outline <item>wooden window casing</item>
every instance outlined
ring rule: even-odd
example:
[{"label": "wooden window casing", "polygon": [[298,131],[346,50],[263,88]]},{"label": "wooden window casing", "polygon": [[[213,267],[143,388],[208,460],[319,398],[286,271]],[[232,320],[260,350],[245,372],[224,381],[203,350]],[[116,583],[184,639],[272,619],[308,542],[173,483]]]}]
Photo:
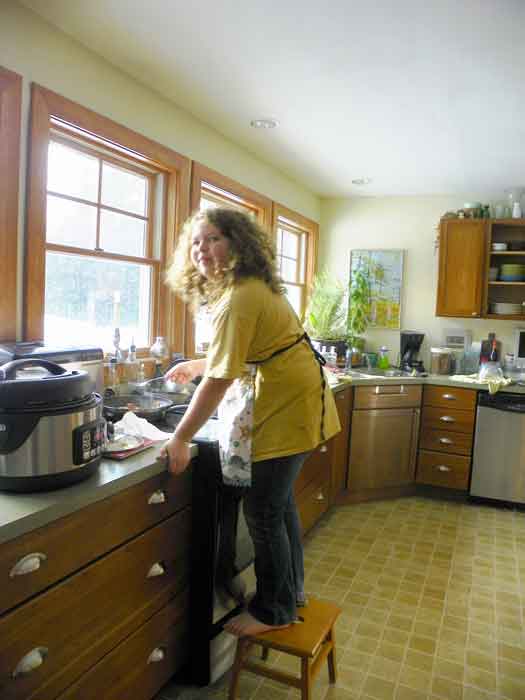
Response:
[{"label": "wooden window casing", "polygon": [[[143,170],[140,166],[150,166],[163,173],[166,179],[161,233],[160,256],[153,259],[152,235],[147,236],[148,246],[144,260],[153,264],[156,272],[153,288],[153,314],[152,335],[164,335],[172,350],[182,350],[184,343],[185,309],[183,304],[172,295],[163,282],[166,269],[176,242],[177,232],[188,213],[190,185],[190,161],[186,157],[78,104],[33,83],[31,100],[30,157],[28,174],[24,312],[24,340],[39,340],[43,338],[45,279],[45,250],[63,248],[46,242],[47,158],[49,142],[61,128],[68,134],[100,145],[110,156],[103,155],[105,160],[111,160],[112,151],[117,162],[125,154],[126,160],[136,161],[139,172]],[[127,256],[112,253],[110,258],[127,261]],[[82,253],[82,249],[67,248],[68,252]],[[91,257],[97,257],[97,251],[88,251]]]},{"label": "wooden window casing", "polygon": [[[196,162],[192,162],[191,192],[191,208],[192,214],[200,209],[201,197],[205,197],[221,205],[227,205],[252,212],[259,224],[270,232],[272,220],[272,200],[229,178]],[[186,341],[184,350],[187,357],[195,356],[195,329],[193,317],[188,313],[186,323],[185,337]]]},{"label": "wooden window casing", "polygon": [[0,296],[0,341],[16,341],[17,325],[17,279],[19,184],[22,76],[0,66],[0,273],[2,289]]},{"label": "wooden window casing", "polygon": [[273,220],[272,227],[275,238],[280,228],[291,233],[301,237],[305,241],[304,262],[304,278],[299,277],[299,269],[295,284],[301,291],[301,317],[303,317],[306,307],[309,291],[312,284],[315,271],[317,255],[319,228],[317,223],[282,205],[275,203],[273,205]]}]

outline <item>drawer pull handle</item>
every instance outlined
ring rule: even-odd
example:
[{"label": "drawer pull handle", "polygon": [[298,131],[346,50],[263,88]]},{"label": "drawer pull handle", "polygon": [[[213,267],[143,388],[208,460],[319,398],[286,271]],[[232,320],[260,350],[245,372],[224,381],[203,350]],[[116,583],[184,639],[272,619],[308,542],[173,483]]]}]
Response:
[{"label": "drawer pull handle", "polygon": [[161,490],[157,490],[152,493],[148,499],[148,505],[160,504],[165,503],[167,500],[165,492]]},{"label": "drawer pull handle", "polygon": [[148,658],[147,663],[157,663],[163,660],[166,655],[165,650],[161,647],[156,647],[150,654]]},{"label": "drawer pull handle", "polygon": [[455,422],[455,419],[451,416],[446,415],[440,417],[439,420],[443,422],[451,423]]},{"label": "drawer pull handle", "polygon": [[377,385],[375,388],[375,395],[399,395],[408,393],[406,387],[403,385],[399,385],[398,388],[395,386]]},{"label": "drawer pull handle", "polygon": [[441,472],[449,472],[451,471],[450,467],[449,467],[445,465],[440,465],[436,467],[437,470]]},{"label": "drawer pull handle", "polygon": [[452,394],[446,393],[442,395],[442,398],[446,400],[456,400],[456,396]]},{"label": "drawer pull handle", "polygon": [[453,440],[452,440],[449,438],[443,437],[439,439],[439,442],[442,444],[449,445],[453,444]]},{"label": "drawer pull handle", "polygon": [[325,500],[325,497],[323,493],[321,492],[319,492],[316,497],[316,500],[320,502]]},{"label": "drawer pull handle", "polygon": [[147,577],[148,578],[152,578],[164,575],[166,572],[165,568],[160,562],[156,562],[156,563],[152,565],[148,572]]},{"label": "drawer pull handle", "polygon": [[35,670],[43,664],[49,650],[45,647],[36,647],[26,654],[18,663],[12,674],[13,679],[19,676],[28,674]]},{"label": "drawer pull handle", "polygon": [[35,553],[30,553],[22,558],[14,565],[10,571],[9,576],[11,578],[18,576],[25,575],[40,569],[41,563],[47,560],[47,555],[37,552]]},{"label": "drawer pull handle", "polygon": [[325,453],[329,450],[328,449],[327,445],[322,445],[320,448],[320,452]]}]

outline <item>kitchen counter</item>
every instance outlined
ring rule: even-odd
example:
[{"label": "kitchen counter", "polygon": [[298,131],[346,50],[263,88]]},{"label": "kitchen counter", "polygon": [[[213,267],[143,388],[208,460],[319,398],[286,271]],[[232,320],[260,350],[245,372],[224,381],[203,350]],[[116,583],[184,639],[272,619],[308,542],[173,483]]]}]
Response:
[{"label": "kitchen counter", "polygon": [[[106,498],[164,471],[166,467],[163,462],[158,460],[162,443],[158,443],[145,451],[121,461],[103,459],[97,472],[86,480],[65,488],[52,491],[22,494],[0,492],[0,544],[8,541],[74,512],[88,505]],[[196,456],[198,451],[196,445],[192,445],[191,457]]]},{"label": "kitchen counter", "polygon": [[[25,494],[19,494],[0,492],[0,544],[8,541],[74,512],[90,504],[106,498],[162,472],[165,468],[163,464],[157,460],[161,447],[160,443],[144,452],[122,461],[102,460],[99,470],[91,477],[84,481],[66,488],[53,491]],[[352,377],[351,381],[339,381],[331,387],[335,394],[350,386],[401,384],[427,384],[483,390],[488,390],[485,384],[458,382],[445,375],[430,375],[426,377],[382,377],[360,378]],[[506,392],[525,394],[525,386],[511,385],[502,389]],[[192,457],[197,455],[198,451],[197,445],[192,445]],[[211,434],[202,437],[214,438]]]}]

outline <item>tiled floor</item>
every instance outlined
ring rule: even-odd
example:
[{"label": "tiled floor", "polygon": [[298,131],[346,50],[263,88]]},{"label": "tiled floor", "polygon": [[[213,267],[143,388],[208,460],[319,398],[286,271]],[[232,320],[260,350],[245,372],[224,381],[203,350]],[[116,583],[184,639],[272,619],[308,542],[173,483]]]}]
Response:
[{"label": "tiled floor", "polygon": [[[305,551],[308,594],[335,601],[344,609],[337,625],[338,683],[330,687],[324,669],[318,677],[313,694],[314,700],[525,700],[525,513],[500,508],[446,502],[417,497],[335,508],[307,539]],[[240,700],[279,700],[299,698],[299,692],[245,673],[241,677]],[[161,698],[188,700],[227,697],[227,677],[207,689],[166,689]],[[275,654],[268,662],[289,670],[290,657]]]}]

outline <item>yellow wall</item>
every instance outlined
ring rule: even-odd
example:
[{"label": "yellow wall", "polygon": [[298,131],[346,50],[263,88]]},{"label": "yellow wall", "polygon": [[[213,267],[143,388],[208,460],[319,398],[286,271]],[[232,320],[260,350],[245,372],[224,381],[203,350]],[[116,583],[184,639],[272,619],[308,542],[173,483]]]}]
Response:
[{"label": "yellow wall", "polygon": [[[401,248],[406,250],[401,308],[401,324],[403,328],[426,333],[423,350],[423,359],[428,363],[429,346],[442,344],[442,332],[444,328],[466,328],[472,330],[474,340],[479,340],[493,330],[504,345],[504,351],[512,351],[513,328],[525,325],[508,321],[472,319],[439,318],[435,316],[438,255],[434,248],[440,216],[447,211],[460,209],[465,201],[481,201],[490,203],[501,199],[501,195],[488,200],[471,194],[464,197],[386,197],[382,198],[364,197],[349,199],[323,199],[321,205],[321,224],[323,235],[320,242],[319,266],[326,266],[343,281],[348,282],[350,250],[357,248]],[[399,348],[399,331],[368,330],[367,338],[371,351],[384,344],[391,349],[390,356],[392,362],[396,361]]]},{"label": "yellow wall", "polygon": [[[30,83],[35,82],[141,133],[190,158],[206,165],[314,220],[319,221],[320,201],[315,195],[205,125],[177,106],[128,76],[45,22],[38,16],[12,0],[0,0],[0,65],[21,74],[23,78],[23,110],[21,191],[20,202],[20,250],[23,250],[23,230],[25,166],[27,151],[27,133]],[[19,271],[23,267],[19,259]]]}]

